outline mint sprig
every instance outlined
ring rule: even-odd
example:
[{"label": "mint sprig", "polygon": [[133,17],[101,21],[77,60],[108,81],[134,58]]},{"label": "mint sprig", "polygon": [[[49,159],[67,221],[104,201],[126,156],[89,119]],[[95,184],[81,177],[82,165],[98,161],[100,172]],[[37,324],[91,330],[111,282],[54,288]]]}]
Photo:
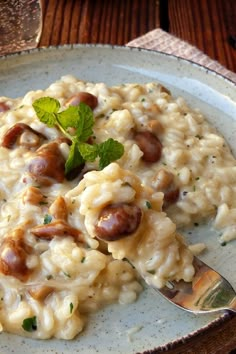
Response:
[{"label": "mint sprig", "polygon": [[99,158],[99,168],[102,169],[122,156],[124,152],[124,148],[122,144],[111,138],[100,144],[88,144],[87,141],[93,133],[94,119],[92,110],[89,106],[82,102],[77,106],[69,106],[66,110],[59,112],[60,108],[60,104],[58,100],[50,97],[43,97],[34,101],[33,107],[40,121],[51,127],[55,126],[59,128],[66,137],[70,139],[72,143],[70,147],[69,155],[65,164],[65,172],[67,175],[70,171],[86,162],[92,162]]},{"label": "mint sprig", "polygon": [[100,157],[99,164],[99,168],[102,169],[108,165],[111,161],[115,161],[117,158],[117,156],[122,156],[124,152],[124,148],[122,144],[115,140],[111,138],[109,138],[109,139],[102,143],[97,146],[98,152],[98,156]]}]

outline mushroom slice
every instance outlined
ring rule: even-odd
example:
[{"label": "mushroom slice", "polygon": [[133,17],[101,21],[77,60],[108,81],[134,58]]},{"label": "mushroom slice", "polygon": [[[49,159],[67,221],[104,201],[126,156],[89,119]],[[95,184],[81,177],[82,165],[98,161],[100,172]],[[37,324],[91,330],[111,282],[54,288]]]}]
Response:
[{"label": "mushroom slice", "polygon": [[24,146],[28,148],[37,147],[40,145],[41,140],[43,140],[47,138],[42,134],[38,132],[26,124],[24,123],[17,123],[10,128],[9,128],[3,137],[2,143],[1,145],[6,148],[11,149],[12,149],[17,142],[19,137],[19,141],[18,144],[22,146]]},{"label": "mushroom slice", "polygon": [[65,220],[66,222],[68,214],[67,207],[66,203],[63,197],[62,196],[58,196],[55,200],[51,205],[49,209],[49,214],[53,216],[56,219]]},{"label": "mushroom slice", "polygon": [[77,241],[82,242],[84,241],[81,233],[80,230],[74,228],[69,225],[66,221],[62,220],[56,220],[48,224],[43,225],[39,225],[32,228],[31,231],[35,236],[41,239],[50,240],[57,236],[62,237],[70,236],[74,237]]},{"label": "mushroom slice", "polygon": [[12,276],[20,280],[25,281],[29,274],[29,270],[26,263],[27,257],[29,253],[30,249],[28,245],[26,245],[23,239],[23,229],[16,229],[13,233],[5,238],[2,243],[0,247],[0,272],[6,275]]}]

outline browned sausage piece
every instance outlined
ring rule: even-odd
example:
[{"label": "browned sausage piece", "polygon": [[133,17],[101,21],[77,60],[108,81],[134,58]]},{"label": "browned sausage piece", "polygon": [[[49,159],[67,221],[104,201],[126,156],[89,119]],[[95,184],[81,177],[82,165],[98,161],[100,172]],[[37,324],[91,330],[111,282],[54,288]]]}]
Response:
[{"label": "browned sausage piece", "polygon": [[162,149],[162,145],[159,139],[152,133],[148,131],[144,131],[146,132],[142,132],[136,133],[136,134],[134,138],[136,142],[143,154],[142,158],[144,161],[153,163],[158,161],[161,157]]},{"label": "browned sausage piece", "polygon": [[43,225],[39,225],[32,228],[31,231],[35,236],[41,239],[50,240],[57,236],[62,237],[70,236],[74,237],[77,241],[82,242],[83,242],[83,238],[81,233],[79,230],[72,227],[66,222],[63,220],[57,220],[47,224]]},{"label": "browned sausage piece", "polygon": [[141,210],[138,206],[127,204],[112,204],[114,205],[109,205],[104,208],[101,212],[97,223],[95,227],[96,236],[100,239],[107,241],[115,241],[125,237],[135,232],[140,224],[142,214]]},{"label": "browned sausage piece", "polygon": [[79,92],[71,97],[67,100],[66,105],[68,106],[72,105],[73,106],[79,105],[80,102],[82,102],[86,104],[93,110],[97,107],[98,103],[98,100],[96,96],[87,92]]},{"label": "browned sausage piece", "polygon": [[48,178],[51,178],[55,180],[59,183],[63,182],[65,175],[65,161],[63,157],[59,148],[59,141],[54,141],[44,145],[37,150],[37,156],[33,159],[31,161],[29,165],[29,172],[33,178],[40,183],[45,184],[49,184]]},{"label": "browned sausage piece", "polygon": [[28,143],[21,143],[21,145],[28,145],[28,147],[31,147],[38,146],[40,142],[40,138],[45,139],[46,139],[46,137],[40,133],[36,131],[26,124],[22,123],[18,123],[8,129],[3,138],[2,143],[1,145],[6,148],[11,149],[13,148],[16,143],[18,138],[26,131],[37,137],[38,137],[38,139],[31,139],[31,144],[30,141]]},{"label": "browned sausage piece", "polygon": [[26,265],[27,251],[27,247],[22,239],[8,236],[3,242],[0,248],[0,272],[6,275],[13,276],[21,280],[25,280],[29,274],[29,270]]},{"label": "browned sausage piece", "polygon": [[0,102],[0,113],[4,112],[10,109],[8,105],[4,102]]}]

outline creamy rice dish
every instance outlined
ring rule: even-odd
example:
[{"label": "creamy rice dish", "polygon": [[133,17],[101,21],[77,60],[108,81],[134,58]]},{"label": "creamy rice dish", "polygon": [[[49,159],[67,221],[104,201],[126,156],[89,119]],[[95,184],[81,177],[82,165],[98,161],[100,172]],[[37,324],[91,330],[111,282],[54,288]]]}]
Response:
[{"label": "creamy rice dish", "polygon": [[[110,303],[128,304],[134,302],[142,290],[140,275],[145,275],[147,282],[160,288],[169,280],[180,280],[191,281],[194,274],[193,262],[193,252],[202,250],[203,244],[188,247],[178,230],[182,227],[191,227],[200,223],[210,222],[213,227],[221,232],[221,242],[227,242],[236,238],[236,161],[223,137],[212,127],[198,110],[190,109],[182,97],[174,98],[168,90],[158,83],[131,84],[109,87],[105,84],[85,82],[68,75],[63,77],[45,90],[31,91],[18,100],[0,96],[0,159],[1,163],[0,192],[1,213],[0,220],[0,330],[40,339],[53,337],[70,340],[82,331],[87,322],[89,314]],[[79,107],[86,113],[83,122],[78,126],[76,119]],[[54,123],[59,121],[64,129],[60,129]],[[86,114],[90,117],[90,124],[86,120]]]}]

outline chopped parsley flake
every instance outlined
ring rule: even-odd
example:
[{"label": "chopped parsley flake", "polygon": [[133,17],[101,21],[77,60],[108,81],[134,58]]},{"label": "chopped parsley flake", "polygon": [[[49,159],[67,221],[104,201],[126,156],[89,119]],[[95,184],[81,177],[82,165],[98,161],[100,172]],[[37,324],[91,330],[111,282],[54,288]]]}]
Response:
[{"label": "chopped parsley flake", "polygon": [[147,208],[150,209],[152,208],[152,206],[150,202],[149,201],[145,201],[147,202],[145,203]]},{"label": "chopped parsley flake", "polygon": [[36,316],[32,316],[34,317],[27,318],[23,320],[22,327],[25,331],[30,332],[36,331],[37,329],[37,321]]},{"label": "chopped parsley flake", "polygon": [[70,303],[70,313],[71,315],[74,307],[73,303]]},{"label": "chopped parsley flake", "polygon": [[69,273],[65,272],[62,273],[66,276],[66,277],[71,278],[71,275]]},{"label": "chopped parsley flake", "polygon": [[148,273],[154,275],[155,274],[155,270],[151,270],[147,271]]},{"label": "chopped parsley flake", "polygon": [[40,200],[39,205],[47,205],[48,203],[49,202],[41,201]]},{"label": "chopped parsley flake", "polygon": [[44,220],[43,224],[49,224],[52,220],[52,216],[48,214],[47,213],[44,217]]}]

